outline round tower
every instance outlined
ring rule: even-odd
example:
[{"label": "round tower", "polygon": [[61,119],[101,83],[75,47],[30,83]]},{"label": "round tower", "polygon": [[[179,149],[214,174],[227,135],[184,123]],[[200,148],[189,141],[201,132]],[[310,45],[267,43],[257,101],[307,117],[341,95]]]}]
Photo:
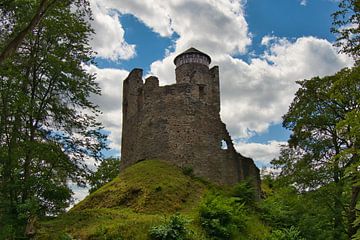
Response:
[{"label": "round tower", "polygon": [[175,75],[176,73],[176,83],[185,83],[208,84],[207,82],[209,79],[209,65],[212,59],[208,55],[194,48],[190,48],[184,52],[180,54],[174,59],[174,63],[176,66]]}]

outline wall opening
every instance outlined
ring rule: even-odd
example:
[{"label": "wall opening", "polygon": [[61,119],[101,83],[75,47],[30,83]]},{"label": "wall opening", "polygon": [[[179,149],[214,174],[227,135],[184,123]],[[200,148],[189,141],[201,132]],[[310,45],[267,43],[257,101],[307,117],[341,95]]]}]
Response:
[{"label": "wall opening", "polygon": [[225,139],[221,140],[221,149],[223,150],[227,150],[228,149],[228,145],[226,141],[224,140]]}]

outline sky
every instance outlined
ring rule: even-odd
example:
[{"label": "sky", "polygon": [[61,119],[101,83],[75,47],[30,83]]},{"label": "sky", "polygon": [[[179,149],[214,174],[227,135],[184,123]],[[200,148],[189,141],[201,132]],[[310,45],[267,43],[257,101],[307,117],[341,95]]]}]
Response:
[{"label": "sky", "polygon": [[90,0],[94,18],[92,25],[95,31],[90,44],[97,53],[96,64],[87,66],[88,71],[97,75],[97,80],[102,90],[102,96],[91,97],[93,101],[99,105],[103,113],[99,120],[103,123],[109,136],[110,149],[105,155],[119,156],[121,147],[122,109],[122,82],[133,68],[143,68],[145,77],[152,75],[158,76],[161,85],[175,83],[175,69],[173,58],[192,46],[212,57],[211,67],[218,64],[220,70],[221,118],[226,124],[237,150],[242,154],[253,159],[259,168],[267,167],[272,159],[279,155],[280,145],[285,144],[290,134],[281,124],[282,116],[286,113],[298,87],[296,81],[319,76],[331,75],[342,68],[353,65],[352,59],[345,55],[338,54],[338,49],[332,46],[335,38],[330,32],[331,22],[331,15],[337,8],[337,0],[171,0]]}]

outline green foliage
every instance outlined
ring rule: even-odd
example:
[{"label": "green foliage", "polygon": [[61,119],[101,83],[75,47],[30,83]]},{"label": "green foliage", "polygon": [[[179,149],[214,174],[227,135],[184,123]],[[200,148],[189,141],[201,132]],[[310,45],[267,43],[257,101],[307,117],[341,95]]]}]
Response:
[{"label": "green foliage", "polygon": [[[17,231],[15,228],[15,224],[6,224],[0,228],[0,240],[3,240],[16,239]],[[4,220],[3,218],[2,220]]]},{"label": "green foliage", "polygon": [[231,239],[236,234],[244,230],[246,226],[246,216],[243,204],[237,203],[235,198],[228,198],[221,195],[212,194],[208,194],[200,205],[199,208],[199,216],[201,225],[204,229],[208,236],[212,239]]},{"label": "green foliage", "polygon": [[149,232],[151,240],[184,240],[189,239],[189,237],[191,233],[186,227],[186,225],[190,222],[185,218],[178,213],[176,214],[171,216],[169,220],[162,224],[157,226],[152,227]]},{"label": "green foliage", "polygon": [[317,77],[299,82],[300,86],[287,114],[283,118],[285,127],[292,131],[288,146],[282,149],[280,157],[271,162],[282,169],[279,179],[284,184],[295,186],[297,191],[304,194],[310,191],[320,193],[311,195],[318,201],[326,204],[328,210],[324,217],[328,217],[333,228],[333,239],[344,239],[343,235],[347,233],[351,237],[355,230],[352,223],[355,219],[355,204],[359,196],[360,189],[354,183],[359,176],[358,169],[360,143],[356,131],[358,127],[357,114],[360,109],[360,70],[358,66],[349,69],[344,69],[333,76],[329,76],[322,78]]},{"label": "green foliage", "polygon": [[285,189],[280,189],[260,202],[260,208],[262,212],[262,218],[274,228],[284,228],[289,227],[294,224],[296,224],[296,220],[297,216],[294,208],[296,203],[295,203],[297,195],[293,189],[287,189],[283,188]]},{"label": "green foliage", "polygon": [[240,182],[234,186],[231,195],[239,200],[236,200],[243,203],[247,206],[254,206],[254,205],[256,202],[256,192],[254,188],[253,184],[250,180],[246,180]]},{"label": "green foliage", "polygon": [[89,183],[91,187],[89,191],[91,193],[95,191],[104,185],[112,180],[117,176],[119,175],[120,162],[120,158],[107,158],[103,160],[99,166],[96,171],[89,176]]},{"label": "green foliage", "polygon": [[[299,194],[294,187],[283,186],[279,186],[276,179],[273,185],[277,185],[267,197],[260,202],[259,206],[261,213],[261,218],[273,228],[271,229],[290,229],[292,226],[299,230],[301,236],[308,240],[326,240],[332,238],[333,230],[332,226],[333,214],[328,205],[331,201],[328,194],[332,190],[322,188],[316,191]],[[339,239],[345,239],[346,237],[343,233]]]},{"label": "green foliage", "polygon": [[353,237],[354,240],[360,240],[360,202],[358,202],[357,206],[356,210],[357,208],[357,217],[355,221],[354,222],[354,226],[357,227],[357,231],[355,235]]},{"label": "green foliage", "polygon": [[273,231],[267,240],[306,240],[300,236],[300,231],[296,228],[292,226],[291,227],[287,229],[275,230]]},{"label": "green foliage", "polygon": [[[88,21],[92,16],[87,0],[68,1],[56,1],[43,17],[41,22],[28,33],[18,49],[8,60],[1,63],[0,82],[0,138],[0,202],[1,222],[16,224],[11,229],[20,229],[18,237],[22,237],[27,219],[35,216],[56,215],[62,213],[70,205],[72,192],[68,185],[69,180],[80,186],[84,185],[87,176],[90,172],[83,159],[91,158],[96,161],[102,158],[101,151],[105,146],[105,137],[101,132],[101,124],[96,121],[99,110],[89,99],[90,95],[99,95],[100,91],[94,75],[88,73],[84,66],[92,61],[93,53],[89,45],[89,37],[93,31]],[[4,13],[0,22],[5,24],[0,34],[0,50],[26,26],[38,8],[40,1],[18,0],[16,1],[6,1],[0,4],[0,13]]]},{"label": "green foliage", "polygon": [[339,3],[339,10],[332,14],[333,20],[333,26],[330,31],[335,34],[337,37],[335,46],[340,47],[342,52],[346,53],[354,57],[355,61],[359,61],[360,53],[360,0],[340,0]]}]

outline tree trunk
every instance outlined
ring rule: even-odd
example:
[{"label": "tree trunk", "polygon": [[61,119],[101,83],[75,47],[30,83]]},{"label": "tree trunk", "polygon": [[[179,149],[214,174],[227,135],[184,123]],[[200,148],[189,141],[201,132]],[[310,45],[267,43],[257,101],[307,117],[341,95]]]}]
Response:
[{"label": "tree trunk", "polygon": [[17,49],[23,41],[28,33],[32,31],[39,23],[51,4],[57,1],[58,0],[55,0],[49,4],[49,0],[42,0],[34,16],[28,25],[21,31],[17,34],[15,38],[8,43],[3,50],[0,55],[0,64],[13,54]]}]

